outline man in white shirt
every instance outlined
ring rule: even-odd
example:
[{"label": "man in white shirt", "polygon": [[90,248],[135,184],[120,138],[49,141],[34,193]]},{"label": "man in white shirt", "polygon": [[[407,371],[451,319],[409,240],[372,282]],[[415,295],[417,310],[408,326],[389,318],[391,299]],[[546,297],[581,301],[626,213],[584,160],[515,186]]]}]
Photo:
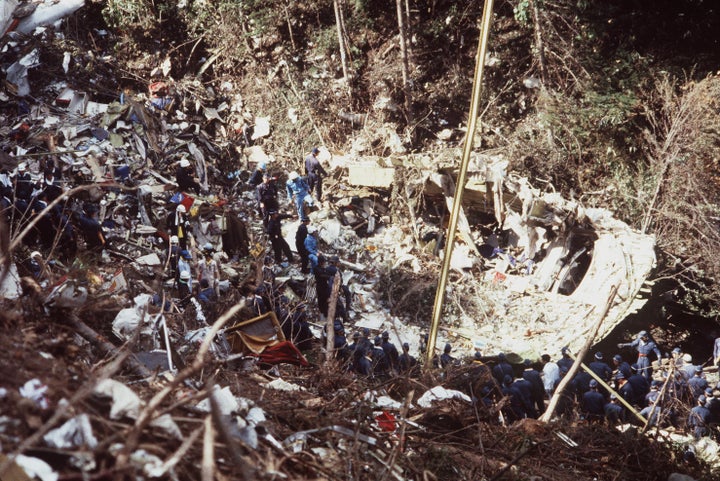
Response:
[{"label": "man in white shirt", "polygon": [[543,369],[542,373],[544,388],[548,398],[551,398],[553,393],[555,384],[560,378],[558,365],[555,362],[551,361],[549,354],[543,354],[541,357],[543,364]]}]

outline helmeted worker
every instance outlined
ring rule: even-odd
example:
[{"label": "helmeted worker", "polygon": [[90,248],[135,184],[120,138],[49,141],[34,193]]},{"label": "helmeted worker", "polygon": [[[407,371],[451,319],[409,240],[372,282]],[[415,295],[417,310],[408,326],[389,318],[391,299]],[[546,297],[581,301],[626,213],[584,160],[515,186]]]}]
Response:
[{"label": "helmeted worker", "polygon": [[638,353],[638,358],[637,363],[639,372],[647,379],[650,380],[652,376],[651,362],[648,356],[653,352],[659,362],[661,359],[661,353],[654,341],[651,340],[647,331],[643,330],[638,335],[636,339],[629,343],[621,343],[617,345],[618,348],[633,347]]},{"label": "helmeted worker", "polygon": [[289,175],[286,185],[287,194],[291,202],[294,201],[298,216],[301,219],[306,216],[304,209],[305,204],[312,206],[314,202],[310,194],[309,187],[305,178],[301,177],[297,172],[293,171]]},{"label": "helmeted worker", "polygon": [[310,194],[314,189],[316,192],[316,197],[319,203],[322,199],[322,178],[328,174],[321,165],[317,156],[321,151],[315,146],[309,155],[305,159],[304,163],[306,176]]}]

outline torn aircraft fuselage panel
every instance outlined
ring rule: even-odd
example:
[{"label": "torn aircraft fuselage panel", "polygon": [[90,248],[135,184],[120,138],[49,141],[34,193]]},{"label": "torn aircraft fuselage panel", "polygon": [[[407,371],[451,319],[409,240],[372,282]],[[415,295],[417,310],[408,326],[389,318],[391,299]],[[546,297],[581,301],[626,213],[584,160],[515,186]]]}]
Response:
[{"label": "torn aircraft fuselage panel", "polygon": [[[510,200],[500,209],[494,207],[493,212],[503,214],[498,221],[507,234],[507,245],[499,247],[505,250],[486,279],[496,285],[505,286],[508,295],[496,295],[497,301],[502,303],[502,319],[495,319],[504,326],[501,332],[485,342],[499,351],[514,352],[523,357],[537,358],[544,352],[559,352],[564,345],[574,350],[581,347],[596,322],[598,314],[608,302],[613,287],[618,287],[618,291],[600,328],[597,341],[606,336],[621,322],[645,302],[635,298],[655,265],[655,237],[635,231],[604,208],[585,209],[577,202],[565,200],[557,193],[541,193],[530,186],[526,179],[505,178],[501,198]],[[485,186],[485,196],[493,191]],[[488,166],[486,172],[496,172]]]}]

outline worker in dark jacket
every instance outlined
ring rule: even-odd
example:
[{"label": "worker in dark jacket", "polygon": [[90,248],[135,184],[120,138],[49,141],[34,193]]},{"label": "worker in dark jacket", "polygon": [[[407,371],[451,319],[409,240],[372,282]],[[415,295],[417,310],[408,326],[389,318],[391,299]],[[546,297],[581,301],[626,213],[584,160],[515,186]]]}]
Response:
[{"label": "worker in dark jacket", "polygon": [[257,186],[256,191],[259,212],[262,217],[264,226],[265,224],[266,226],[271,212],[279,210],[278,193],[275,181],[275,177],[271,176],[268,172],[265,172],[262,178],[262,182]]},{"label": "worker in dark jacket", "polygon": [[86,212],[76,213],[75,217],[86,244],[86,247],[90,250],[100,250],[104,248],[106,242],[102,227],[98,219],[98,210],[96,206],[92,205],[88,205],[84,210]]},{"label": "worker in dark jacket", "polygon": [[699,397],[705,393],[706,388],[708,388],[708,384],[707,380],[703,376],[703,370],[701,366],[697,366],[694,373],[693,377],[688,380],[687,385],[693,398],[693,401],[696,401]]},{"label": "worker in dark jacket", "polygon": [[605,405],[605,398],[598,390],[598,384],[596,380],[592,379],[589,384],[590,389],[582,395],[581,410],[586,420],[590,422],[598,422],[603,419],[605,413],[604,409]]},{"label": "worker in dark jacket", "polygon": [[622,373],[618,373],[615,378],[616,383],[617,387],[617,392],[624,400],[630,404],[637,404],[636,396],[633,390],[632,386],[627,380]]},{"label": "worker in dark jacket", "polygon": [[595,380],[584,370],[579,370],[576,374],[572,381],[572,387],[578,402],[581,402],[584,394],[586,392],[590,389],[590,383]]},{"label": "worker in dark jacket", "polygon": [[531,383],[523,378],[517,378],[513,384],[517,386],[519,390],[522,394],[522,402],[528,417],[536,420],[539,414],[536,409],[532,400],[533,396],[532,392],[533,388]]},{"label": "worker in dark jacket", "polygon": [[396,347],[389,339],[389,331],[384,331],[381,336],[382,342],[381,346],[385,354],[389,361],[390,367],[396,372],[399,368],[399,355],[398,351]]},{"label": "worker in dark jacket", "polygon": [[343,281],[342,271],[341,271],[339,266],[340,262],[339,256],[333,254],[328,260],[328,267],[334,277],[335,272],[340,272],[340,288],[339,293],[343,296],[344,304],[345,315],[347,315],[347,312],[351,310],[352,294],[349,288]]},{"label": "worker in dark jacket", "polygon": [[[51,203],[61,195],[63,194],[63,190],[60,181],[62,173],[61,169],[58,167],[49,167],[44,171],[44,175],[39,187],[45,195],[47,203]],[[57,209],[62,209],[59,205]]]},{"label": "worker in dark jacket", "polygon": [[310,268],[310,272],[314,273],[317,266],[319,262],[319,255],[317,233],[317,228],[311,224],[307,229],[308,234],[305,239],[304,244],[306,251],[307,249]]},{"label": "worker in dark jacket", "polygon": [[214,288],[209,283],[208,279],[201,279],[199,283],[199,287],[200,289],[197,297],[200,302],[205,306],[212,306],[215,302],[217,300],[217,296]]},{"label": "worker in dark jacket", "polygon": [[448,367],[456,364],[456,358],[451,355],[452,347],[450,343],[446,343],[444,347],[443,354],[440,355],[440,367],[444,369]]},{"label": "worker in dark jacket", "polygon": [[319,310],[324,316],[328,316],[329,301],[331,293],[329,279],[330,276],[326,266],[326,260],[324,256],[320,255],[318,258],[318,264],[313,270],[316,283],[316,296]]},{"label": "worker in dark jacket", "polygon": [[310,219],[306,217],[301,222],[296,232],[295,241],[296,249],[300,259],[301,272],[305,274],[310,273],[309,264],[309,253],[305,246],[305,240],[308,235],[308,226],[310,222]]},{"label": "worker in dark jacket", "polygon": [[632,387],[635,398],[635,402],[642,407],[646,394],[647,395],[650,390],[650,384],[644,376],[637,372],[637,365],[633,364],[631,367],[631,375],[627,379],[628,382]]},{"label": "worker in dark jacket", "polygon": [[180,191],[193,191],[199,195],[201,191],[201,186],[195,177],[194,177],[190,161],[184,157],[180,162],[176,172],[176,182]]},{"label": "worker in dark jacket", "polygon": [[190,271],[185,270],[180,273],[178,284],[178,293],[179,305],[183,310],[189,305],[192,294],[192,281]]},{"label": "worker in dark jacket", "polygon": [[379,377],[381,378],[386,377],[391,373],[389,360],[382,348],[382,341],[379,335],[374,338],[374,345],[372,353],[373,363],[373,370],[375,377]]},{"label": "worker in dark jacket", "polygon": [[624,407],[619,404],[616,394],[611,394],[610,398],[610,402],[607,403],[604,408],[606,421],[609,425],[614,426],[621,423],[625,422],[626,414]]},{"label": "worker in dark jacket", "polygon": [[262,161],[257,164],[256,168],[251,175],[248,180],[248,184],[254,188],[263,182],[263,175],[265,174],[267,167],[266,162]]},{"label": "worker in dark jacket", "polygon": [[337,267],[339,259],[338,256],[331,256],[327,261],[326,270],[327,268],[329,288],[331,292],[336,281],[336,276],[339,283],[338,296],[335,305],[335,312],[337,317],[341,317],[345,322],[349,322],[348,310],[345,308],[346,302],[341,301],[340,294],[345,294],[345,300],[349,295],[349,290],[343,283],[342,274]]},{"label": "worker in dark jacket", "polygon": [[513,370],[512,366],[508,363],[506,357],[504,353],[497,354],[498,362],[492,369],[492,375],[501,386],[505,376],[508,375],[513,379]]},{"label": "worker in dark jacket", "polygon": [[281,264],[283,255],[285,255],[289,264],[293,261],[293,256],[289,246],[282,234],[281,220],[292,217],[286,214],[280,214],[276,211],[271,211],[266,230],[270,241],[273,247],[275,260],[276,264]]},{"label": "worker in dark jacket", "polygon": [[691,409],[687,421],[687,425],[691,430],[695,439],[698,439],[709,434],[708,424],[709,424],[711,414],[709,409],[705,406],[706,400],[706,396],[702,395],[696,400],[697,405]]},{"label": "worker in dark jacket", "polygon": [[632,374],[630,365],[625,361],[623,359],[621,355],[617,354],[613,356],[613,364],[616,371],[621,372],[628,380]]},{"label": "worker in dark jacket", "polygon": [[570,356],[570,352],[568,347],[562,347],[561,352],[562,357],[557,362],[558,368],[561,369],[564,367],[568,373],[574,363],[573,359]]},{"label": "worker in dark jacket", "polygon": [[349,357],[349,352],[348,345],[343,324],[339,321],[334,321],[334,347],[335,357],[341,361],[341,363],[345,363]]},{"label": "worker in dark jacket", "polygon": [[306,157],[304,162],[308,185],[310,194],[315,188],[316,192],[316,197],[318,202],[322,201],[322,178],[328,174],[321,165],[317,157],[320,151],[317,147],[314,147],[309,155]]},{"label": "worker in dark jacket", "polygon": [[358,352],[354,366],[355,371],[358,375],[372,379],[374,377],[373,364],[373,351],[372,347],[362,346],[356,351]]},{"label": "worker in dark jacket", "polygon": [[532,361],[529,359],[524,359],[524,366],[525,368],[521,376],[532,385],[532,400],[538,413],[542,414],[545,410],[544,402],[545,392],[543,381],[539,372],[532,367]]},{"label": "worker in dark jacket", "polygon": [[588,365],[589,369],[605,382],[607,382],[611,379],[612,375],[612,370],[604,360],[603,354],[600,352],[596,352],[594,356],[595,360]]},{"label": "worker in dark jacket", "polygon": [[29,208],[32,201],[32,196],[34,188],[34,183],[31,175],[28,171],[26,163],[22,162],[17,166],[15,175],[13,179],[13,188],[16,208],[22,213],[23,213]]},{"label": "worker in dark jacket", "polygon": [[399,371],[402,373],[408,372],[415,368],[417,364],[417,360],[409,352],[410,347],[408,342],[402,343],[402,354],[399,355],[398,359],[398,363]]},{"label": "worker in dark jacket", "polygon": [[505,375],[500,383],[502,395],[509,398],[509,402],[505,406],[502,412],[507,422],[510,423],[526,417],[525,405],[523,401],[523,396],[517,385],[513,383],[513,379],[511,375]]}]

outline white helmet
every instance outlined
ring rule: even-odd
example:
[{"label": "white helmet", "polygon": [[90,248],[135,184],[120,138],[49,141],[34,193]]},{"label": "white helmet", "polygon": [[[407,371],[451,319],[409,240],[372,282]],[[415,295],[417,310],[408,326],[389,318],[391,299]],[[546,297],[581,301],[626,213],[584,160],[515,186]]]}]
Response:
[{"label": "white helmet", "polygon": [[171,245],[175,245],[179,244],[179,239],[177,235],[174,235],[170,237],[170,243]]},{"label": "white helmet", "polygon": [[27,164],[24,162],[18,164],[17,169],[18,171],[22,172],[27,170]]},{"label": "white helmet", "polygon": [[176,211],[180,213],[186,213],[187,210],[186,209],[185,205],[181,204],[180,204],[176,207]]},{"label": "white helmet", "polygon": [[293,181],[299,177],[299,175],[296,171],[292,171],[289,175],[289,180]]},{"label": "white helmet", "polygon": [[181,280],[185,281],[190,280],[191,276],[190,272],[186,270],[182,270],[180,274],[180,280]]},{"label": "white helmet", "polygon": [[182,158],[180,162],[180,167],[185,168],[190,166],[190,161],[186,158]]},{"label": "white helmet", "polygon": [[318,230],[316,226],[310,225],[307,229],[308,234],[312,234],[317,232]]}]

